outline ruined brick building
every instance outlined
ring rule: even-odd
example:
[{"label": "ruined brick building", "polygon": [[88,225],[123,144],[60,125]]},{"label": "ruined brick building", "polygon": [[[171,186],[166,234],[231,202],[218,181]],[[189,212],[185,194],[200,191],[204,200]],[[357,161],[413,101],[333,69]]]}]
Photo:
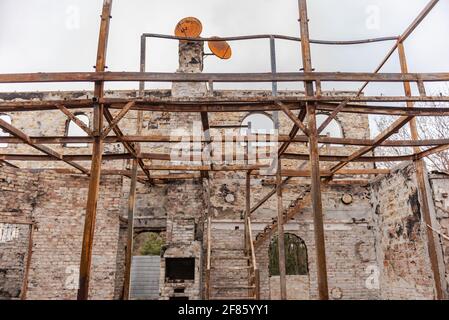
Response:
[{"label": "ruined brick building", "polygon": [[[145,286],[145,281],[156,283],[157,291],[151,299],[282,299],[356,299],[444,299],[448,296],[449,266],[449,244],[444,235],[449,233],[449,176],[444,173],[425,173],[424,189],[420,189],[420,168],[412,158],[403,157],[393,169],[377,169],[373,149],[350,159],[346,157],[357,152],[370,139],[369,112],[360,112],[364,104],[354,104],[336,115],[318,141],[321,174],[324,252],[318,246],[314,184],[309,158],[311,143],[306,134],[291,135],[291,127],[303,130],[295,118],[306,110],[301,99],[311,95],[306,91],[278,91],[274,100],[272,91],[242,90],[214,90],[212,81],[174,81],[171,90],[109,91],[99,92],[52,92],[0,93],[0,123],[5,131],[0,140],[0,299],[79,299],[88,274],[88,299],[126,299],[134,287]],[[116,115],[108,118],[110,129],[103,137],[104,151],[100,160],[102,173],[95,203],[90,270],[82,263],[90,244],[85,242],[94,170],[79,173],[76,169],[88,167],[95,148],[95,108],[99,103],[107,104]],[[146,265],[136,257],[128,264],[130,235],[150,231],[160,233],[165,241],[160,257],[154,257],[152,279],[139,278]],[[179,42],[179,75],[201,75],[204,62],[204,40]],[[262,156],[270,146],[277,148],[286,144],[279,168],[264,174],[262,170],[274,164],[273,158]],[[261,126],[278,131],[278,141],[251,144],[249,137],[263,133]],[[211,165],[193,155],[208,153],[207,144],[215,151],[223,149],[223,158]],[[318,128],[336,107],[324,103],[317,110]],[[357,96],[357,92],[319,92],[319,96],[337,99]],[[188,151],[188,161],[174,160],[173,145]],[[264,151],[261,157],[250,163],[249,154],[253,146]],[[230,146],[210,136],[233,136]],[[189,142],[199,124],[199,144]],[[349,159],[346,167],[330,172],[336,165]],[[284,232],[284,251],[277,235]],[[110,10],[111,1],[106,1],[103,10]],[[133,152],[139,153],[141,163],[134,159]],[[326,286],[322,279],[323,255]],[[187,135],[187,143],[178,144]],[[46,144],[51,150],[37,147]]]}]

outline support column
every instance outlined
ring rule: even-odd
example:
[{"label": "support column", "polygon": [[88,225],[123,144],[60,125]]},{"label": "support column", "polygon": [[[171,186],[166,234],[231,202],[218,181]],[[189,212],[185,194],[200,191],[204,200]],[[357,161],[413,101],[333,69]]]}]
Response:
[{"label": "support column", "polygon": [[[424,160],[421,159],[414,162],[415,166],[419,193],[420,197],[424,223],[426,223],[427,245],[431,267],[435,284],[435,293],[436,299],[440,300],[444,298],[440,273],[436,246],[435,241],[434,233],[427,225],[433,227],[430,212],[430,208],[428,200],[428,191],[426,187],[426,172]],[[398,42],[398,48],[401,70],[402,73],[408,73],[408,67],[403,42]],[[416,118],[413,118],[409,123],[412,140],[419,140],[419,135],[417,127]],[[412,97],[411,87],[409,82],[403,82],[405,95],[408,97]],[[424,96],[426,95],[424,87],[420,85],[420,95]],[[407,102],[407,107],[411,108],[415,107],[413,102]],[[421,151],[419,147],[414,147],[414,153],[418,153]]]},{"label": "support column", "polygon": [[[325,246],[323,216],[321,193],[321,183],[317,129],[316,122],[316,105],[307,104],[307,109],[309,128],[310,133],[309,140],[310,165],[311,177],[312,210],[314,219],[314,229],[316,252],[317,274],[318,291],[320,300],[329,300],[328,289],[327,272]],[[313,72],[312,68],[310,46],[308,24],[307,5],[306,0],[298,0],[300,21],[301,39],[302,57],[304,72]],[[306,96],[314,96],[313,81],[305,81],[305,90]]]},{"label": "support column", "polygon": [[280,156],[277,160],[276,183],[277,204],[278,222],[277,226],[278,236],[278,253],[279,263],[280,285],[280,296],[281,300],[287,300],[286,277],[286,268],[285,255],[284,222],[284,214],[282,194],[282,189],[281,162]]},{"label": "support column", "polygon": [[[94,104],[94,117],[93,121],[94,129],[94,141],[93,145],[88,196],[86,210],[81,256],[80,267],[78,296],[78,300],[87,300],[89,295],[89,287],[91,267],[92,254],[96,216],[97,203],[98,199],[101,174],[101,166],[103,150],[103,141],[101,137],[103,125],[103,105]],[[103,72],[105,68],[106,53],[112,5],[112,0],[104,0],[103,4],[97,54],[96,67],[96,72]],[[95,83],[94,94],[97,99],[103,98],[104,92],[104,81],[99,81]]]},{"label": "support column", "polygon": [[246,253],[250,251],[250,241],[252,241],[253,240],[249,238],[248,233],[249,235],[248,228],[248,217],[250,217],[251,204],[250,197],[250,191],[251,175],[251,171],[247,171],[246,174],[246,186],[245,195],[246,199],[245,204],[246,204],[245,208],[245,212],[244,219],[245,219],[244,224],[245,226],[244,241]]},{"label": "support column", "polygon": [[129,300],[130,288],[131,269],[132,261],[133,246],[134,226],[134,220],[135,204],[136,196],[137,176],[138,162],[135,158],[132,165],[132,173],[131,178],[130,191],[128,201],[128,215],[127,238],[127,242],[125,260],[125,268],[124,287],[123,300]]}]

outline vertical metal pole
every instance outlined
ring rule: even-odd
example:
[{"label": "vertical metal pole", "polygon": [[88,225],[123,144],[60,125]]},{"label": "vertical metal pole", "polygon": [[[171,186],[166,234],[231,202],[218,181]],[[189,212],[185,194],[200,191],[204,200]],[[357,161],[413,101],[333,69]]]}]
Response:
[{"label": "vertical metal pole", "polygon": [[248,227],[249,229],[248,222],[248,218],[250,215],[251,204],[250,195],[251,172],[249,169],[246,173],[246,189],[245,193],[246,199],[245,222],[245,235],[244,233],[245,239],[245,249],[246,249],[248,253],[250,249],[250,241],[252,241],[253,240],[248,237],[249,232]]},{"label": "vertical metal pole", "polygon": [[[278,258],[279,262],[280,284],[280,296],[281,300],[287,300],[286,275],[286,260],[285,256],[284,225],[284,212],[282,196],[282,189],[281,185],[282,181],[281,170],[282,166],[280,157],[278,157],[273,161],[276,171],[276,186],[278,222],[277,226],[278,240]],[[272,35],[270,38],[270,47],[271,69],[273,75],[277,74],[276,55],[275,39]],[[275,111],[273,114],[273,119],[276,133],[280,129],[279,117],[279,112]],[[272,96],[278,96],[278,90],[277,81],[272,81]]]},{"label": "vertical metal pole", "polygon": [[282,184],[281,169],[281,159],[280,156],[277,160],[276,183],[277,204],[278,222],[277,226],[278,236],[278,249],[279,261],[280,283],[280,294],[281,300],[287,300],[286,275],[285,249],[284,232],[284,223],[287,221],[284,221],[284,213],[281,182]]},{"label": "vertical metal pole", "polygon": [[[430,209],[428,199],[428,192],[426,186],[425,162],[422,159],[415,162],[416,173],[419,193],[421,200],[421,206],[423,214],[423,219],[426,225],[432,226],[432,221],[430,213]],[[434,235],[432,230],[426,227],[427,239],[427,245],[431,267],[435,284],[435,288],[436,298],[440,300],[444,298],[438,261]],[[402,73],[408,73],[408,67],[403,42],[398,42],[398,48],[401,70]],[[415,117],[409,123],[412,140],[420,140]],[[411,87],[409,82],[403,82],[405,95],[408,97],[412,97]],[[421,97],[426,95],[424,87],[423,86],[419,86]],[[407,103],[407,107],[412,108],[414,107],[414,103],[409,101]],[[419,154],[420,148],[418,147],[414,147],[414,152]]]},{"label": "vertical metal pole", "polygon": [[[83,236],[79,281],[78,300],[88,300],[92,254],[97,205],[101,174],[101,167],[103,148],[103,142],[101,136],[103,125],[103,105],[99,104],[94,104],[94,117],[93,121],[94,127],[94,138],[88,195]],[[109,28],[111,16],[112,0],[104,0],[101,18],[101,22],[99,35],[97,57],[96,68],[96,72],[104,72],[105,66]],[[94,94],[97,99],[103,98],[104,92],[104,81],[99,81],[95,83]]]},{"label": "vertical metal pole", "polygon": [[[270,53],[271,67],[271,71],[274,76],[277,73],[276,56],[275,38],[272,35],[270,38]],[[272,84],[272,94],[273,96],[277,96],[278,86],[276,81],[273,81]]]},{"label": "vertical metal pole", "polygon": [[127,243],[125,261],[125,270],[124,287],[124,291],[123,300],[129,300],[132,259],[133,248],[134,222],[135,203],[136,197],[137,176],[137,172],[138,164],[137,159],[133,159],[131,180],[129,197],[128,200],[128,215],[127,238]]},{"label": "vertical metal pole", "polygon": [[[146,66],[146,38],[143,34],[141,37],[140,54],[140,72],[145,72]],[[144,94],[145,86],[145,82],[143,81],[142,80],[139,84],[139,96],[142,98]]]},{"label": "vertical metal pole", "polygon": [[[309,144],[311,180],[312,207],[314,219],[314,229],[316,252],[318,292],[320,300],[329,300],[328,289],[327,273],[325,245],[322,203],[320,168],[319,157],[318,138],[316,122],[316,106],[311,104],[306,104],[307,109],[310,135],[309,138]],[[313,72],[312,68],[310,46],[308,24],[307,5],[306,0],[298,0],[299,8],[300,23],[301,39],[302,57],[304,72]],[[313,81],[305,81],[305,90],[306,96],[314,96]]]}]

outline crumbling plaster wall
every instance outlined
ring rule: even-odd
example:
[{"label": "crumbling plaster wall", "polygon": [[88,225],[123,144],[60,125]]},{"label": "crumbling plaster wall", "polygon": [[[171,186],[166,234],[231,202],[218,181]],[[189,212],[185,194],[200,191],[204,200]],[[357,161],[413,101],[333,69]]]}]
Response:
[{"label": "crumbling plaster wall", "polygon": [[[36,226],[33,238],[32,256],[29,277],[27,299],[76,299],[78,282],[78,278],[88,181],[88,177],[63,175],[52,172],[36,172],[28,170],[18,170],[5,167],[0,167],[0,215],[5,218],[27,218],[35,220]],[[120,196],[121,186],[121,178],[104,178],[101,183],[100,196],[98,203],[93,256],[90,298],[95,299],[115,299],[120,290],[116,290],[117,282],[117,261],[122,258],[118,256],[119,248],[119,217],[122,200]],[[3,255],[6,249],[0,246]]]},{"label": "crumbling plaster wall", "polygon": [[[432,188],[436,214],[436,220],[437,222],[434,227],[438,230],[440,230],[444,235],[449,236],[449,176],[444,173],[434,173],[429,176]],[[445,275],[446,289],[449,297],[449,292],[447,288],[449,287],[449,240],[439,236],[435,235],[441,243],[442,253],[444,261],[445,269]]]},{"label": "crumbling plaster wall", "polygon": [[371,201],[376,231],[376,249],[379,268],[381,295],[381,299],[434,299],[434,283],[427,246],[426,226],[422,218],[422,213],[417,184],[416,173],[414,165],[410,163],[404,163],[394,169],[393,173],[379,178],[371,184],[372,194]]}]

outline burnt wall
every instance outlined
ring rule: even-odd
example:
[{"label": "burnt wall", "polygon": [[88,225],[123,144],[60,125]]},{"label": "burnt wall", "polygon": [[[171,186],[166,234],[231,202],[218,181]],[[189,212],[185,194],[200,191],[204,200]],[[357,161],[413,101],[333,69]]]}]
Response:
[{"label": "burnt wall", "polygon": [[413,164],[404,164],[389,174],[372,183],[372,197],[371,202],[373,210],[373,216],[376,223],[376,246],[380,277],[381,299],[434,299],[434,282],[427,247],[426,225],[423,221],[420,198],[418,192],[415,168]]},{"label": "burnt wall", "polygon": [[[62,175],[52,172],[37,172],[0,167],[0,215],[2,219],[31,219],[35,221],[31,263],[29,274],[27,299],[76,299],[78,283],[78,276],[88,183],[88,177]],[[98,205],[94,244],[90,298],[95,299],[113,299],[120,290],[116,289],[117,261],[121,259],[118,248],[121,240],[119,236],[119,217],[121,206],[121,178],[106,178],[101,180],[100,196]],[[23,251],[24,243],[28,243],[27,234],[21,231],[15,241],[21,242],[14,247],[18,254]],[[14,242],[9,242],[6,247],[0,244],[0,255],[7,256],[12,252],[9,247]],[[18,277],[22,273],[21,269],[13,272]],[[16,264],[23,268],[23,258]],[[13,270],[13,265],[7,270]]]}]

